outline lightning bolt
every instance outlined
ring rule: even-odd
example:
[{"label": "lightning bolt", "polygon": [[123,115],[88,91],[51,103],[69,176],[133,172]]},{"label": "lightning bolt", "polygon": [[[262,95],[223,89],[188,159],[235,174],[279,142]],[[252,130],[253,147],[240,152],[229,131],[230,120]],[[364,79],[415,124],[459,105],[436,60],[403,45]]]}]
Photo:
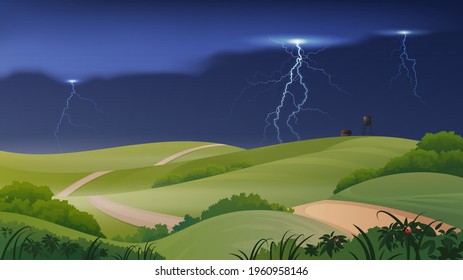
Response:
[{"label": "lightning bolt", "polygon": [[390,88],[392,85],[392,83],[405,73],[409,81],[410,85],[412,89],[412,94],[417,98],[423,103],[425,102],[420,95],[418,95],[417,91],[418,81],[416,67],[416,59],[410,57],[407,51],[407,45],[406,43],[407,39],[407,35],[411,33],[410,31],[399,31],[399,34],[403,35],[401,42],[401,46],[397,49],[393,51],[391,55],[396,52],[400,52],[399,56],[401,63],[399,64],[398,71],[390,80]]},{"label": "lightning bolt", "polygon": [[[264,135],[262,143],[267,140],[267,133],[270,127],[274,127],[277,134],[277,139],[279,143],[283,143],[280,121],[288,128],[290,132],[297,140],[301,140],[299,133],[294,129],[294,125],[299,121],[298,115],[304,111],[313,111],[323,114],[332,119],[330,114],[320,109],[306,106],[309,98],[309,90],[307,85],[301,72],[301,68],[305,65],[307,69],[318,72],[327,77],[329,85],[344,93],[349,94],[332,81],[332,76],[326,70],[313,64],[317,62],[309,56],[318,54],[327,48],[324,48],[315,52],[309,52],[305,53],[301,46],[302,40],[292,40],[297,50],[295,55],[283,42],[282,46],[286,52],[292,56],[295,60],[294,64],[286,74],[282,74],[280,78],[256,83],[254,84],[272,84],[286,81],[279,105],[272,112],[268,113],[265,120]],[[296,95],[297,92],[293,89],[299,89],[302,93]],[[287,116],[284,115],[286,111]]]},{"label": "lightning bolt", "polygon": [[74,122],[71,117],[69,113],[70,107],[72,100],[77,98],[79,100],[91,103],[97,111],[104,114],[104,112],[100,109],[95,101],[91,99],[82,96],[76,92],[75,87],[76,80],[67,80],[71,85],[71,91],[69,96],[66,100],[66,104],[62,111],[54,133],[57,143],[59,150],[62,151],[62,148],[60,140],[59,135],[60,130],[65,121],[70,125],[74,127],[83,127],[93,129],[91,126],[84,124],[79,124]]}]

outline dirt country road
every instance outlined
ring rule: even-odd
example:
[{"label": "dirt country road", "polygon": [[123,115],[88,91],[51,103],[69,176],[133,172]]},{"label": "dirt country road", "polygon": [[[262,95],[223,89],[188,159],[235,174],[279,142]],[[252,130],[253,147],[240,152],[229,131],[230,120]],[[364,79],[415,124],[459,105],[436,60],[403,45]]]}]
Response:
[{"label": "dirt country road", "polygon": [[[394,221],[392,218],[385,214],[376,215],[379,210],[383,210],[393,214],[400,220],[403,221],[406,217],[409,220],[413,220],[417,215],[417,214],[390,208],[381,206],[354,202],[331,200],[323,200],[316,202],[302,205],[294,207],[295,214],[308,217],[334,227],[349,235],[359,233],[354,224],[358,226],[363,230],[366,230],[373,227],[388,225]],[[427,224],[435,220],[427,217],[420,216],[417,221]],[[451,225],[443,224],[442,229],[446,230],[452,227]]]}]

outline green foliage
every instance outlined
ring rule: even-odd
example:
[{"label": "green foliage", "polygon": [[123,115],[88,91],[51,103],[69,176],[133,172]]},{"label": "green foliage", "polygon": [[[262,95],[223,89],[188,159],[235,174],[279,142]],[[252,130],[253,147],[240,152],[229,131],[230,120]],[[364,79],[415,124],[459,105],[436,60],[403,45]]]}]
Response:
[{"label": "green foliage", "polygon": [[52,199],[53,194],[50,189],[46,186],[36,186],[28,182],[20,182],[14,181],[11,185],[7,185],[0,189],[0,197],[2,197],[6,203],[10,203],[17,199],[18,200],[24,200],[22,201],[28,200],[32,204],[39,200],[48,201]]},{"label": "green foliage", "polygon": [[222,166],[214,165],[210,164],[206,166],[201,168],[197,168],[185,174],[171,173],[157,179],[154,183],[152,187],[154,188],[186,182],[196,180],[213,176],[242,169],[252,166],[250,163],[244,162],[236,162],[226,166]]},{"label": "green foliage", "polygon": [[349,187],[364,181],[377,177],[377,170],[373,169],[358,169],[347,176],[342,178],[338,183],[335,190],[334,191],[335,194]]},{"label": "green foliage", "polygon": [[326,252],[331,259],[333,257],[333,253],[337,253],[342,249],[344,249],[343,245],[347,242],[346,236],[342,235],[334,235],[334,231],[330,233],[332,234],[325,234],[319,238],[322,241],[317,245],[320,249],[320,255],[322,255]]},{"label": "green foliage", "polygon": [[298,235],[294,234],[289,236],[285,236],[288,234],[288,230],[282,237],[280,241],[276,244],[273,240],[270,245],[269,256],[269,260],[294,260],[298,259],[302,252],[302,246],[308,239],[312,237],[312,235],[308,237],[304,238],[304,235],[300,234]]},{"label": "green foliage", "polygon": [[44,249],[48,251],[52,254],[54,253],[54,251],[59,249],[59,241],[60,241],[57,237],[50,234],[46,234],[42,239],[41,242]]},{"label": "green foliage", "polygon": [[60,225],[93,235],[102,235],[100,227],[94,218],[88,213],[80,211],[66,201],[52,199],[53,194],[49,188],[45,186],[36,186],[30,183],[24,182],[15,182],[0,189],[0,211],[5,212],[9,212],[26,215],[49,221]]},{"label": "green foliage", "polygon": [[444,151],[463,150],[463,139],[460,135],[456,135],[454,131],[446,132],[448,131],[442,131],[435,134],[430,133],[426,133],[425,135],[417,145],[417,149],[428,150],[433,150],[439,153]]},{"label": "green foliage", "polygon": [[72,255],[79,251],[81,251],[83,250],[81,246],[77,243],[69,240],[67,241],[63,241],[60,245],[60,252],[65,256],[69,259]]},{"label": "green foliage", "polygon": [[234,195],[230,198],[221,199],[216,203],[212,205],[206,210],[202,212],[201,216],[201,220],[207,219],[216,216],[232,212],[248,210],[270,210],[287,212],[291,212],[295,211],[292,209],[276,203],[269,204],[267,200],[263,199],[257,194],[252,194],[246,195],[245,193],[241,193],[238,195]]},{"label": "green foliage", "polygon": [[399,157],[391,159],[383,168],[377,169],[360,169],[341,179],[338,183],[334,191],[335,194],[345,189],[362,182],[378,177],[395,174],[413,172],[435,172],[453,175],[463,177],[463,138],[453,132],[440,132],[436,134],[427,134],[423,137],[422,141],[417,144],[417,149],[412,150]]},{"label": "green foliage", "polygon": [[438,230],[441,234],[440,239],[440,246],[437,247],[438,254],[430,256],[432,259],[447,260],[455,260],[462,259],[463,251],[463,240],[459,240],[459,235],[455,232],[455,228],[451,228],[446,231],[442,230]]},{"label": "green foliage", "polygon": [[143,242],[147,242],[157,240],[165,237],[169,235],[169,232],[166,224],[156,224],[153,228],[149,228],[144,226],[138,227],[137,232],[131,235],[129,235],[124,238],[119,237],[114,239],[119,241],[137,243]]},{"label": "green foliage", "polygon": [[155,252],[155,250],[154,243],[146,242],[144,248],[143,246],[143,250],[141,247],[138,247],[137,256],[138,260],[148,260],[165,259],[159,253]]},{"label": "green foliage", "polygon": [[206,219],[220,215],[233,212],[249,210],[268,210],[288,212],[292,213],[295,211],[291,208],[288,208],[282,205],[275,203],[270,203],[266,200],[261,198],[258,194],[252,194],[246,195],[245,193],[241,193],[238,195],[234,195],[230,198],[221,199],[216,203],[210,206],[206,210],[202,211],[201,217],[193,217],[188,214],[186,214],[183,221],[173,227],[173,233],[177,232]]},{"label": "green foliage", "polygon": [[[23,226],[12,234],[9,237],[2,251],[1,255],[0,260],[5,260],[9,249],[12,244],[13,240],[14,242],[12,253],[12,259],[15,260],[16,258],[16,254],[18,246],[18,242],[20,238],[28,229],[30,230],[32,229],[28,226]],[[22,243],[24,244],[25,240],[27,240],[27,236],[23,241]],[[20,247],[23,248],[23,245]]]},{"label": "green foliage", "polygon": [[177,232],[190,226],[199,222],[200,222],[200,218],[198,217],[192,217],[191,215],[187,214],[184,216],[184,220],[182,221],[178,224],[173,227],[173,232]]},{"label": "green foliage", "polygon": [[268,240],[269,239],[261,239],[256,242],[251,251],[249,254],[247,254],[243,251],[242,250],[238,250],[239,252],[239,254],[233,253],[229,253],[232,255],[236,257],[241,260],[256,260],[260,251],[264,244],[267,244]]},{"label": "green foliage", "polygon": [[[28,226],[14,222],[5,223],[0,221],[2,227],[13,229],[13,233],[8,237],[0,237],[0,245],[1,259],[32,259],[53,260],[72,259],[76,260],[81,259],[91,260],[102,259],[110,259],[110,256],[122,256],[123,259],[166,259],[154,250],[153,244],[148,244],[143,247],[135,246],[122,247],[109,244],[105,242],[99,237],[92,241],[90,241],[80,238],[77,240],[71,240],[65,237],[58,238],[56,235],[45,230],[41,230]],[[137,255],[130,254],[138,247]]]},{"label": "green foliage", "polygon": [[392,218],[393,222],[388,226],[371,228],[365,231],[358,226],[354,225],[358,231],[359,235],[353,235],[354,240],[350,241],[343,235],[336,235],[332,232],[321,236],[319,244],[306,244],[305,248],[300,247],[308,238],[303,239],[303,235],[292,235],[287,237],[285,233],[279,243],[272,242],[269,247],[269,239],[260,239],[253,247],[250,253],[246,254],[243,250],[239,250],[239,254],[231,254],[241,260],[254,259],[266,260],[277,259],[328,259],[348,259],[381,260],[404,259],[408,260],[437,259],[442,260],[449,259],[454,260],[463,258],[463,232],[456,233],[455,228],[451,228],[446,231],[440,229],[443,224],[439,223],[434,228],[435,221],[425,224],[417,221],[419,214],[410,222],[407,218],[402,221],[392,214],[386,211],[378,211],[376,215],[385,214]]}]

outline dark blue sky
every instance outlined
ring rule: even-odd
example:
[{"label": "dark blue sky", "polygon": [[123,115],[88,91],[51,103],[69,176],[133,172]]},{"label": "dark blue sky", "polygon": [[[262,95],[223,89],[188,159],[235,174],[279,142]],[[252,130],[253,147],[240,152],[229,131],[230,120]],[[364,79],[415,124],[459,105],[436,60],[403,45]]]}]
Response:
[{"label": "dark blue sky", "polygon": [[298,37],[317,38],[318,47],[342,43],[351,44],[383,31],[395,29],[413,29],[435,32],[458,28],[458,9],[448,1],[431,2],[421,1],[212,1],[164,1],[134,0],[130,1],[88,0],[71,0],[67,1],[49,0],[1,0],[0,8],[0,77],[19,71],[40,71],[59,79],[86,79],[98,76],[106,77],[131,73],[174,72],[188,72],[197,73],[204,70],[203,62],[211,56],[221,52],[254,50],[266,47],[281,47],[267,38],[285,38]]},{"label": "dark blue sky", "polygon": [[[187,140],[218,142],[247,147],[278,143],[275,128],[271,127],[264,138],[265,117],[280,104],[284,83],[250,87],[248,81],[278,78],[278,71],[287,74],[296,60],[271,39],[279,41],[304,37],[309,43],[303,45],[305,51],[328,48],[312,57],[314,65],[322,67],[332,74],[332,80],[351,95],[345,94],[328,85],[327,77],[316,71],[303,70],[302,74],[309,88],[307,107],[318,107],[329,113],[331,117],[311,111],[303,111],[292,125],[303,139],[337,136],[341,129],[351,129],[355,135],[360,135],[362,115],[373,115],[375,134],[419,139],[424,133],[450,129],[463,135],[462,119],[463,92],[460,86],[463,42],[463,21],[458,1],[290,1],[201,1],[41,0],[0,0],[0,150],[33,153],[71,151],[149,142]],[[396,30],[415,30],[406,40],[410,58],[416,58],[417,93],[424,98],[425,104],[412,95],[410,81],[403,75],[390,85],[390,80],[397,72],[400,59],[397,52],[391,57],[391,51],[400,47],[401,37]],[[57,133],[61,144],[60,150],[54,133],[72,89],[66,79],[79,79],[75,89],[82,97],[94,99],[105,113],[98,112],[91,103],[74,98],[67,111],[73,122],[84,126],[72,126],[65,118]],[[283,141],[297,140],[287,127],[281,124]]]}]

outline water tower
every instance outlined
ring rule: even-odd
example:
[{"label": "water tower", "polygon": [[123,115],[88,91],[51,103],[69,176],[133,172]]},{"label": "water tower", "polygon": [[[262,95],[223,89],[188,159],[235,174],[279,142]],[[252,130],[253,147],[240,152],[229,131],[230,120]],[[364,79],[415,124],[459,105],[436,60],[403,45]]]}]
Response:
[{"label": "water tower", "polygon": [[369,135],[369,136],[373,135],[372,122],[372,117],[368,115],[364,116],[363,117],[362,134],[364,136]]}]

